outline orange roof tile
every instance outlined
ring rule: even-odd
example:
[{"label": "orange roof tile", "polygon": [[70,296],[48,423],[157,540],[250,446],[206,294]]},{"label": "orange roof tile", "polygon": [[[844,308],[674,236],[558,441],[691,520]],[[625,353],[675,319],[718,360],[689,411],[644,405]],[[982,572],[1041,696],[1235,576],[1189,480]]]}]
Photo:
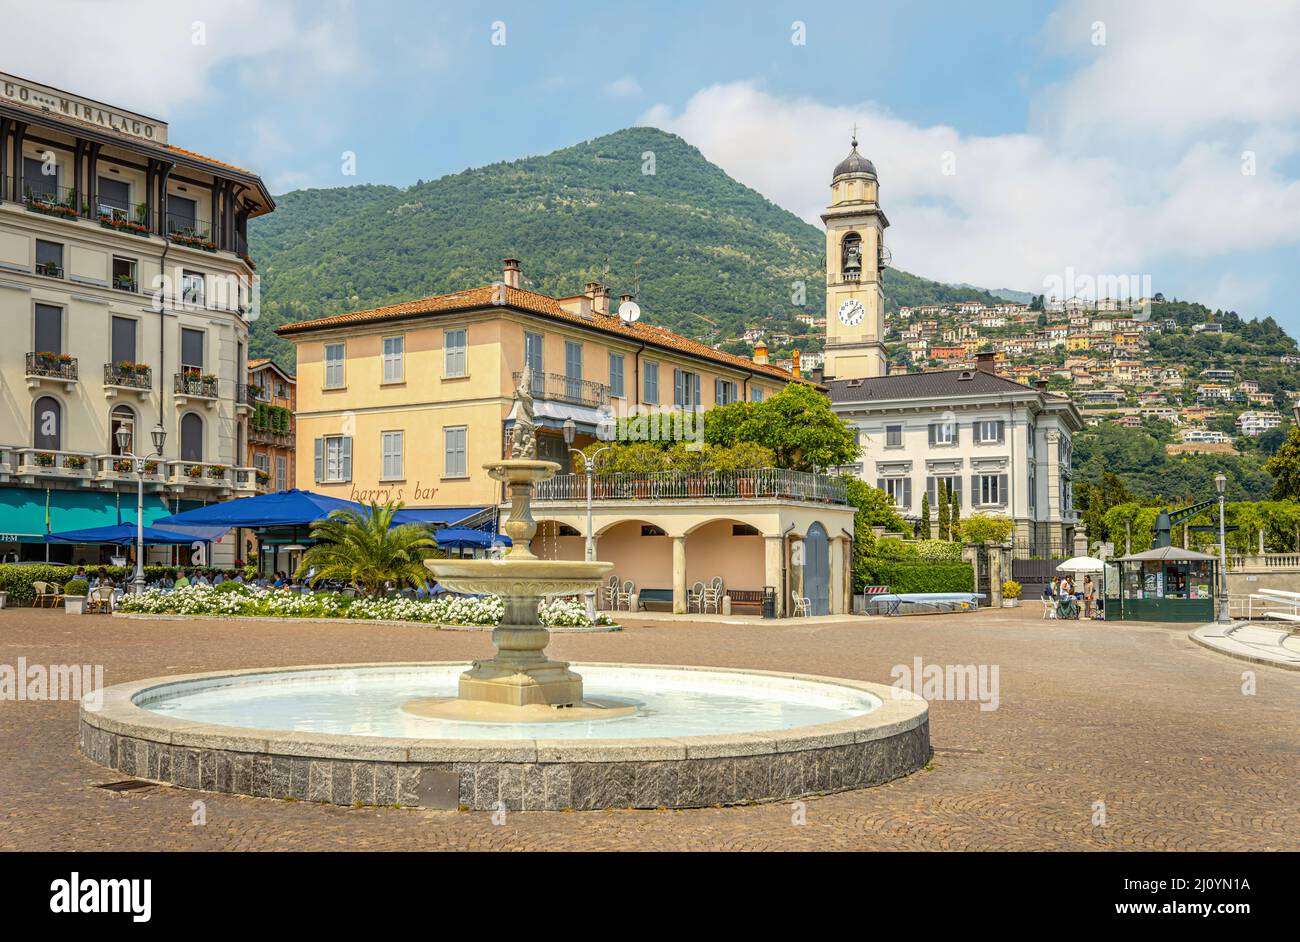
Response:
[{"label": "orange roof tile", "polygon": [[409,301],[374,309],[353,312],[285,325],[276,330],[277,334],[285,335],[374,323],[424,315],[505,306],[549,317],[633,342],[642,342],[732,367],[763,374],[789,382],[795,380],[791,373],[773,365],[759,365],[744,357],[726,353],[663,328],[638,321],[628,324],[613,314],[584,316],[568,311],[553,297],[499,284],[478,287],[458,292]]}]

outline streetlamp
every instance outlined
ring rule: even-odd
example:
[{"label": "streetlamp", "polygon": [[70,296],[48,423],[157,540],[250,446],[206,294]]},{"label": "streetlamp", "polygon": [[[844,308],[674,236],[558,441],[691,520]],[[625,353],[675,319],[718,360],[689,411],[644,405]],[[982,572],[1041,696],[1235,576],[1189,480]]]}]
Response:
[{"label": "streetlamp", "polygon": [[145,590],[143,524],[143,495],[144,473],[146,461],[154,457],[163,458],[162,453],[167,434],[161,423],[155,425],[151,433],[154,450],[153,454],[142,458],[133,453],[132,429],[123,424],[119,424],[115,436],[120,455],[133,461],[138,480],[136,558],[135,577],[133,583],[133,594],[140,594]]},{"label": "streetlamp", "polygon": [[1225,496],[1227,480],[1226,475],[1222,472],[1218,472],[1214,479],[1214,483],[1219,502],[1219,538],[1220,560],[1220,604],[1217,622],[1222,625],[1229,625],[1231,621],[1228,602],[1226,552],[1225,527]]},{"label": "streetlamp", "polygon": [[[576,434],[576,424],[572,418],[567,418],[563,425],[563,437],[571,455],[575,453],[583,454],[586,480],[586,518],[585,559],[590,563],[594,558],[593,533],[593,487],[595,458],[602,452],[613,446],[607,445],[595,451],[589,456],[579,450],[572,447]],[[594,623],[595,619],[595,591],[587,591],[586,596],[587,617]]]}]

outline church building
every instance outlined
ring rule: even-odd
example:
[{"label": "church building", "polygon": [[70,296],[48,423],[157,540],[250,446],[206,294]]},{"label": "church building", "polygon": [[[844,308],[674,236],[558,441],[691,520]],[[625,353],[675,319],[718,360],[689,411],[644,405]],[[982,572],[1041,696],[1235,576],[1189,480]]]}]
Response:
[{"label": "church building", "polygon": [[850,154],[835,167],[831,184],[831,203],[822,216],[827,232],[825,380],[834,411],[857,431],[861,447],[859,460],[846,470],[888,493],[902,516],[919,521],[923,495],[935,525],[940,494],[955,494],[963,516],[976,512],[1009,516],[1015,523],[1014,537],[1020,554],[1052,557],[1072,555],[1078,517],[1072,500],[1071,435],[1083,427],[1082,415],[1068,396],[1047,392],[1045,382],[1030,387],[995,374],[992,353],[978,357],[977,368],[888,375],[884,343],[884,230],[889,224],[879,202],[879,181],[874,164],[860,153],[855,136]]}]

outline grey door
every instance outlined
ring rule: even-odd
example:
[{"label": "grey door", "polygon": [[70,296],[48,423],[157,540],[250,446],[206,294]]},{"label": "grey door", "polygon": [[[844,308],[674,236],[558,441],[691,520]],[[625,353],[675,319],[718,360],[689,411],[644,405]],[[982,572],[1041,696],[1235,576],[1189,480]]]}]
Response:
[{"label": "grey door", "polygon": [[810,600],[812,615],[829,615],[830,576],[829,571],[829,541],[825,529],[817,522],[810,527],[804,542],[804,595]]}]

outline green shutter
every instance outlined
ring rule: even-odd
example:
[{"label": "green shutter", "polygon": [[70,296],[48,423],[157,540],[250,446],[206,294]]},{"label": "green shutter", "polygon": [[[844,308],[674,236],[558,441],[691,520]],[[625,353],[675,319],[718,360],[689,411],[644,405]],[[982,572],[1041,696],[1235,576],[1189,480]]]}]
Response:
[{"label": "green shutter", "polygon": [[314,438],[314,480],[318,483],[324,479],[324,439],[320,437]]}]

